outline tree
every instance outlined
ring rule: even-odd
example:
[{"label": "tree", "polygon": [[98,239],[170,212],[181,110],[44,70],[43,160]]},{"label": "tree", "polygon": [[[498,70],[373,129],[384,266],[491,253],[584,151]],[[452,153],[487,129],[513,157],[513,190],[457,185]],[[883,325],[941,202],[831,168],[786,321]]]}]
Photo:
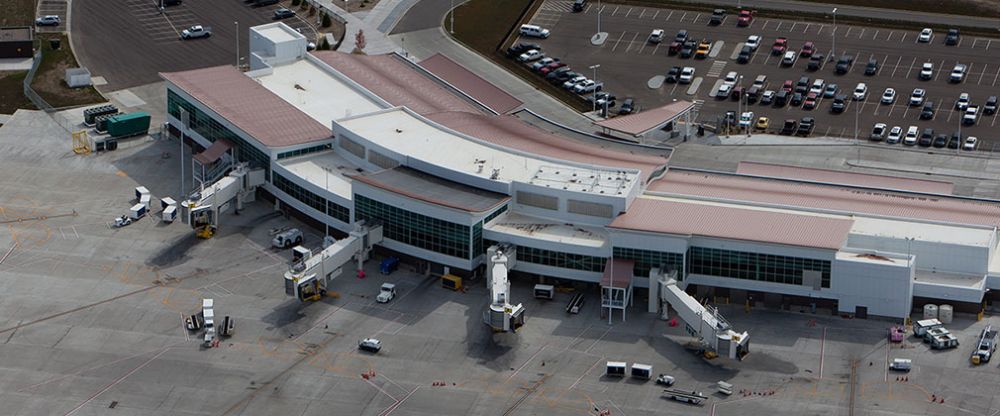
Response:
[{"label": "tree", "polygon": [[364,34],[363,29],[359,29],[359,30],[355,37],[355,49],[353,53],[361,54],[365,53],[363,51],[366,45],[365,35]]},{"label": "tree", "polygon": [[301,0],[292,0],[291,2],[291,6],[299,6],[301,2]]},{"label": "tree", "polygon": [[323,12],[321,22],[322,20],[321,26],[324,28],[330,27],[332,23],[329,15],[325,12]]},{"label": "tree", "polygon": [[315,5],[313,4],[314,5],[310,5],[308,16],[310,16],[310,17],[315,15],[317,10]]},{"label": "tree", "polygon": [[324,35],[320,43],[319,48],[321,50],[330,50],[330,48],[331,48],[326,36]]}]

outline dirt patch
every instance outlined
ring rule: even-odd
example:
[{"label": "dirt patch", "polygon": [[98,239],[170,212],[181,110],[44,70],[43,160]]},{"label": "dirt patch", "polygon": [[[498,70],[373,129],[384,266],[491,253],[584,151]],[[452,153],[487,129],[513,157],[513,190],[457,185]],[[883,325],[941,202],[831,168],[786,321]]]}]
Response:
[{"label": "dirt patch", "polygon": [[4,0],[0,2],[0,27],[17,26],[29,26],[33,24],[35,13],[35,1],[31,0]]},{"label": "dirt patch", "polygon": [[[79,67],[71,50],[67,37],[61,34],[38,35],[40,46],[43,52],[43,58],[31,86],[33,90],[37,93],[50,105],[57,108],[97,103],[106,101],[93,87],[77,88],[69,88],[65,83],[64,78],[66,69]],[[52,39],[60,39],[60,49],[53,49],[50,40]]]},{"label": "dirt patch", "polygon": [[23,95],[23,81],[27,74],[27,70],[17,72],[0,72],[0,114],[12,114],[18,109],[36,109],[34,105]]}]

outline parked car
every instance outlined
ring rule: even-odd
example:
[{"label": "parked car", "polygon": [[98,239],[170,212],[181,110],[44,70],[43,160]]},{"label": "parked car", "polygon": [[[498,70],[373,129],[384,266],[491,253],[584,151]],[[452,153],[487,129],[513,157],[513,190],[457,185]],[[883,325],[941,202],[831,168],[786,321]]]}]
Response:
[{"label": "parked car", "polygon": [[538,72],[543,75],[546,75],[552,71],[557,70],[563,68],[568,68],[565,63],[558,61],[556,61],[539,69]]},{"label": "parked car", "polygon": [[575,0],[573,4],[573,9],[572,7],[573,12],[582,12],[584,9],[586,5],[586,0]]},{"label": "parked car", "polygon": [[791,80],[785,80],[782,85],[781,90],[786,91],[790,93],[794,90],[794,82]]},{"label": "parked car", "polygon": [[532,70],[537,71],[546,66],[557,61],[555,58],[549,57],[544,57],[539,59],[531,64]]},{"label": "parked car", "polygon": [[696,49],[697,45],[695,41],[692,40],[684,42],[679,54],[679,57],[684,58],[688,58],[692,57]]},{"label": "parked car", "polygon": [[825,56],[821,54],[815,54],[811,56],[807,65],[807,69],[811,71],[815,71],[820,69],[823,65],[825,61]]},{"label": "parked car", "polygon": [[918,77],[922,80],[929,80],[933,78],[933,64],[929,62],[922,64],[922,66]]},{"label": "parked car", "polygon": [[524,36],[542,38],[542,39],[547,38],[551,35],[549,30],[536,25],[525,24],[520,26],[520,34]]},{"label": "parked car", "polygon": [[885,138],[887,131],[887,125],[883,123],[875,123],[869,138],[872,141],[881,141]]},{"label": "parked car", "polygon": [[919,88],[915,88],[911,94],[909,102],[910,106],[918,106],[922,104],[924,100],[926,95],[926,90]]},{"label": "parked car", "polygon": [[709,25],[718,25],[722,23],[725,17],[726,13],[725,9],[715,9],[712,14],[709,21]]},{"label": "parked car", "polygon": [[885,89],[883,94],[881,98],[881,103],[883,104],[890,105],[894,103],[896,96],[896,91],[890,87]]},{"label": "parked car", "polygon": [[802,48],[800,52],[801,57],[807,58],[812,56],[816,52],[816,48],[814,42],[808,41],[804,43]]},{"label": "parked car", "polygon": [[562,85],[564,89],[571,90],[574,86],[588,79],[585,76],[579,75],[569,79],[565,81]]},{"label": "parked car", "polygon": [[521,54],[533,49],[537,50],[541,50],[541,46],[533,43],[519,43],[508,48],[506,56],[509,58],[515,58]]},{"label": "parked car", "polygon": [[765,105],[769,105],[773,103],[775,95],[775,91],[771,90],[765,90],[761,96],[760,100],[760,104]]},{"label": "parked car", "polygon": [[904,145],[911,146],[916,145],[918,136],[919,130],[917,126],[909,126],[905,134],[903,142]]},{"label": "parked car", "polygon": [[841,113],[846,109],[847,95],[837,95],[834,99],[830,110],[834,113]]},{"label": "parked car", "polygon": [[287,8],[282,7],[277,9],[274,11],[273,20],[279,20],[287,18],[294,17],[295,16],[295,12]]},{"label": "parked car", "polygon": [[183,40],[201,38],[207,38],[212,35],[212,31],[210,27],[206,27],[201,25],[194,25],[180,32],[180,38]]},{"label": "parked car", "polygon": [[603,86],[603,82],[596,81],[588,79],[584,81],[573,86],[573,92],[579,94],[583,94],[601,90]]},{"label": "parked car", "polygon": [[959,44],[959,29],[952,28],[948,30],[946,37],[945,44],[952,46]]},{"label": "parked car", "polygon": [[743,112],[740,117],[739,123],[739,127],[744,128],[750,128],[754,120],[754,112]]},{"label": "parked car", "polygon": [[974,105],[969,105],[966,109],[961,122],[965,125],[974,125],[978,121],[979,111],[979,107]]},{"label": "parked car", "polygon": [[[559,70],[554,71],[545,78],[549,78],[550,82],[560,85],[569,80],[584,75],[571,70],[559,72],[562,68]],[[553,72],[555,74],[553,77]]]},{"label": "parked car", "polygon": [[46,15],[35,19],[35,24],[38,26],[59,26],[61,22],[60,16],[54,15]]},{"label": "parked car", "polygon": [[681,42],[682,43],[687,41],[688,39],[688,31],[686,30],[679,30],[675,37],[675,41]]},{"label": "parked car", "polygon": [[807,110],[811,110],[815,108],[818,104],[819,94],[810,91],[807,95],[803,103],[803,109]]},{"label": "parked car", "polygon": [[823,91],[825,87],[825,81],[822,79],[817,79],[813,81],[812,85],[809,90],[810,94],[811,93],[821,94]]},{"label": "parked car", "polygon": [[380,340],[373,338],[367,338],[359,342],[358,348],[363,351],[374,353],[378,353],[381,348],[381,344]]},{"label": "parked car", "polygon": [[769,126],[769,118],[765,116],[760,116],[755,124],[755,129],[763,131],[767,129]]},{"label": "parked car", "polygon": [[772,47],[772,55],[783,55],[787,48],[787,38],[781,37],[776,39]]},{"label": "parked car", "polygon": [[866,66],[865,71],[865,75],[870,75],[868,76],[875,75],[878,71],[878,60],[875,58],[870,58],[867,65]]},{"label": "parked car", "polygon": [[933,32],[931,28],[926,28],[922,29],[918,36],[918,42],[925,43],[927,43],[931,41],[933,34]]},{"label": "parked car", "polygon": [[937,135],[936,135],[933,141],[932,146],[936,148],[943,148],[947,145],[948,137],[946,134],[939,134]]},{"label": "parked car", "polygon": [[696,59],[705,59],[708,55],[711,49],[712,44],[708,39],[703,39],[699,44],[696,50],[694,57]]},{"label": "parked car", "polygon": [[745,47],[746,46],[752,47],[750,48],[755,51],[760,45],[762,39],[761,36],[757,35],[749,35],[745,43]]},{"label": "parked car", "polygon": [[787,135],[791,135],[796,131],[797,125],[797,121],[794,119],[786,119],[779,134]]},{"label": "parked car", "polygon": [[998,98],[995,94],[992,96],[988,97],[984,105],[984,115],[992,115],[997,112]]},{"label": "parked car", "polygon": [[738,80],[739,76],[737,72],[735,71],[729,71],[723,79],[723,84],[731,85],[732,86],[736,84]]},{"label": "parked car", "polygon": [[797,135],[806,136],[812,133],[815,126],[815,122],[814,118],[810,117],[803,117],[799,122],[798,128],[796,132]]},{"label": "parked car", "polygon": [[975,150],[977,145],[978,141],[977,137],[973,136],[970,136],[966,137],[962,146],[963,151],[964,150],[969,151]]},{"label": "parked car", "polygon": [[962,145],[962,140],[959,132],[956,131],[952,134],[947,143],[947,148],[952,149],[957,149]]},{"label": "parked car", "polygon": [[924,147],[929,147],[932,145],[934,136],[934,130],[931,128],[925,128],[922,133],[918,141],[918,145]]},{"label": "parked car", "polygon": [[954,83],[958,83],[963,81],[967,70],[967,65],[959,63],[955,65],[951,73],[950,78],[950,82]]},{"label": "parked car", "polygon": [[781,66],[792,66],[795,62],[797,58],[798,54],[793,50],[789,50],[785,52],[783,57],[781,61]]},{"label": "parked car", "polygon": [[920,119],[927,120],[932,119],[935,114],[935,110],[934,103],[930,101],[926,101],[921,111],[920,115]]},{"label": "parked car", "polygon": [[687,84],[691,83],[694,77],[695,73],[695,68],[691,67],[684,67],[681,72],[680,78],[679,79],[679,83],[683,84]]},{"label": "parked car", "polygon": [[745,27],[749,26],[752,22],[753,18],[753,13],[750,11],[745,9],[739,11],[737,22],[737,26],[741,27]]},{"label": "parked car", "polygon": [[676,83],[681,73],[681,67],[677,66],[673,66],[667,73],[665,78],[665,82],[670,83]]},{"label": "parked car", "polygon": [[901,126],[893,126],[890,130],[886,138],[886,144],[895,144],[900,142],[902,138],[903,132]]},{"label": "parked car", "polygon": [[635,112],[635,103],[633,98],[626,98],[623,103],[618,112],[620,115],[631,114]]},{"label": "parked car", "polygon": [[654,29],[651,33],[648,38],[648,42],[656,44],[660,43],[664,39],[665,33],[663,29]]},{"label": "parked car", "polygon": [[537,49],[533,49],[521,54],[518,58],[519,61],[524,62],[530,62],[544,57],[544,53]]},{"label": "parked car", "polygon": [[725,99],[729,97],[733,89],[733,85],[725,83],[721,85],[716,94],[716,99]]},{"label": "parked car", "polygon": [[962,92],[959,97],[955,104],[955,109],[964,111],[969,105],[970,103],[970,97],[968,93]]},{"label": "parked car", "polygon": [[774,100],[774,106],[779,108],[784,107],[787,103],[788,99],[790,95],[789,91],[781,90],[776,93]]},{"label": "parked car", "polygon": [[853,96],[853,100],[861,101],[865,99],[867,95],[868,89],[866,83],[858,83],[854,91]]},{"label": "parked car", "polygon": [[850,69],[853,63],[854,56],[845,54],[841,56],[836,65],[835,70],[836,74],[846,74]]},{"label": "parked car", "polygon": [[749,45],[744,45],[741,49],[738,55],[737,59],[737,63],[744,64],[748,63],[752,56],[753,50]]},{"label": "parked car", "polygon": [[803,76],[797,81],[794,92],[806,94],[809,91],[810,81],[809,77]]}]

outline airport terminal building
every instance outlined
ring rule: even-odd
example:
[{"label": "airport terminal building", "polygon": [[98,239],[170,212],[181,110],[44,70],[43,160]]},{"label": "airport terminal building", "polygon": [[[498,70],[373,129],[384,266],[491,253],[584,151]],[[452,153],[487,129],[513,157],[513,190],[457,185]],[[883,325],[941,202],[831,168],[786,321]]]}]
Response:
[{"label": "airport terminal building", "polygon": [[265,191],[282,204],[317,222],[345,232],[359,219],[384,224],[384,248],[441,267],[472,273],[485,264],[486,248],[499,242],[517,246],[515,272],[597,283],[618,259],[633,265],[630,285],[646,288],[651,268],[670,270],[697,292],[777,304],[816,304],[850,314],[904,317],[923,302],[947,303],[973,310],[987,300],[989,290],[1000,288],[1000,258],[997,253],[1000,202],[953,196],[951,183],[742,162],[736,173],[669,168],[669,152],[627,152],[589,145],[571,136],[586,133],[535,125],[509,114],[520,102],[440,55],[416,64],[398,55],[367,56],[325,51],[306,52],[306,39],[280,22],[251,28],[249,72],[226,66],[163,74],[167,90],[167,119],[173,134],[181,135],[195,148],[198,180],[210,183],[236,161],[266,170]]}]

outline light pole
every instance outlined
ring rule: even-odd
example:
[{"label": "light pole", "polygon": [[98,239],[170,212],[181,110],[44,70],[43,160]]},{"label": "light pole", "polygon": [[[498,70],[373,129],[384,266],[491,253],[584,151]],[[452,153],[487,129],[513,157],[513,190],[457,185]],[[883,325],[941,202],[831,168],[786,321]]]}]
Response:
[{"label": "light pole", "polygon": [[837,8],[833,8],[832,12],[833,16],[833,25],[834,27],[832,33],[831,31],[832,46],[830,60],[833,60],[836,53],[835,48],[836,44],[836,16]]},{"label": "light pole", "polygon": [[[856,107],[856,112],[855,123],[854,136],[855,144],[857,148],[857,162],[855,163],[860,163],[861,148],[859,138],[859,120],[860,110],[864,103],[864,99],[859,101],[858,105]],[[866,94],[865,98],[866,100],[867,96]]]},{"label": "light pole", "polygon": [[240,63],[240,59],[239,40],[240,36],[239,25],[238,21],[234,21],[234,22],[236,29],[236,59],[235,64],[237,68],[238,69],[239,69]]},{"label": "light pole", "polygon": [[454,35],[454,16],[455,12],[454,7],[454,0],[451,0],[450,19],[450,33]]},{"label": "light pole", "polygon": [[588,67],[593,70],[593,80],[595,84],[594,86],[593,95],[593,107],[592,111],[596,113],[596,104],[597,82],[597,70],[600,66],[600,64],[596,64]]},{"label": "light pole", "polygon": [[597,7],[597,34],[601,33],[601,13],[602,9],[601,8],[601,4],[600,0],[598,0]]}]

